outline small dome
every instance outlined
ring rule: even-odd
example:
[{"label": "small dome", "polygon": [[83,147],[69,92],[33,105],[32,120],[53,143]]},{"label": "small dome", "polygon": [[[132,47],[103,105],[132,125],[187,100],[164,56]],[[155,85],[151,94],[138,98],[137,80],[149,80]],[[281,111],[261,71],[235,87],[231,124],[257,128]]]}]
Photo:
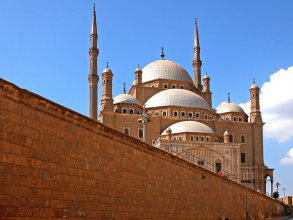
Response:
[{"label": "small dome", "polygon": [[234,103],[225,103],[223,104],[222,104],[217,108],[216,113],[220,114],[230,112],[237,112],[244,113],[244,110],[238,105]]},{"label": "small dome", "polygon": [[207,74],[202,78],[205,79],[210,79],[210,78]]},{"label": "small dome", "polygon": [[183,121],[173,124],[166,129],[160,134],[162,135],[166,135],[166,131],[169,129],[173,130],[172,131],[172,134],[187,132],[202,133],[209,133],[213,134],[215,133],[211,128],[204,124],[199,122],[193,121]]},{"label": "small dome", "polygon": [[144,107],[148,108],[166,106],[175,106],[190,107],[208,109],[206,110],[212,111],[211,107],[208,104],[202,97],[190,91],[182,89],[169,89],[160,92],[151,97],[146,103]]},{"label": "small dome", "polygon": [[107,68],[106,67],[103,71],[103,73],[112,73],[111,69]]},{"label": "small dome", "polygon": [[192,78],[190,76],[186,70],[180,65],[174,62],[169,60],[162,59],[150,63],[143,68],[142,81],[143,83],[146,82],[157,79],[167,79],[179,81],[184,81],[189,82],[194,85]]},{"label": "small dome", "polygon": [[132,104],[136,104],[141,106],[137,99],[128,94],[119,94],[121,95],[117,95],[114,99],[113,104],[124,103]]},{"label": "small dome", "polygon": [[229,135],[228,131],[225,131],[224,133],[224,137],[226,135]]},{"label": "small dome", "polygon": [[255,88],[259,88],[255,83],[249,88],[251,89]]},{"label": "small dome", "polygon": [[137,72],[141,72],[143,71],[139,68],[138,68],[134,71]]}]

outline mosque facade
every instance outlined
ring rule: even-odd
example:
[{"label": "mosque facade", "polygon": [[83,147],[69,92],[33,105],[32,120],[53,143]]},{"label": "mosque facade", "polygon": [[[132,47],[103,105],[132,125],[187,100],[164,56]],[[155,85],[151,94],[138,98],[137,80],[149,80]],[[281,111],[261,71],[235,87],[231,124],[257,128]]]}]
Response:
[{"label": "mosque facade", "polygon": [[[212,93],[210,89],[210,77],[206,75],[202,77],[201,70],[202,62],[200,58],[200,48],[197,22],[195,28],[192,66],[193,66],[193,80],[188,72],[177,63],[166,59],[162,48],[161,59],[152,62],[141,69],[138,67],[134,72],[134,81],[129,91],[114,97],[112,95],[112,82],[114,74],[108,66],[101,74],[102,90],[100,117],[99,121],[107,126],[188,161],[216,173],[222,172],[224,178],[235,181],[266,194],[266,181],[269,176],[271,183],[271,191],[273,187],[273,170],[265,166],[263,156],[263,127],[264,123],[261,116],[259,98],[259,88],[255,83],[249,88],[251,108],[249,117],[238,104],[229,101],[213,110],[212,104]],[[90,38],[91,44],[89,51],[90,59],[90,73],[88,77],[90,89],[90,117],[94,120],[98,120],[98,98],[97,91],[99,79],[97,64],[97,60],[99,53],[97,46],[98,36],[96,24],[95,8],[93,14]]]}]

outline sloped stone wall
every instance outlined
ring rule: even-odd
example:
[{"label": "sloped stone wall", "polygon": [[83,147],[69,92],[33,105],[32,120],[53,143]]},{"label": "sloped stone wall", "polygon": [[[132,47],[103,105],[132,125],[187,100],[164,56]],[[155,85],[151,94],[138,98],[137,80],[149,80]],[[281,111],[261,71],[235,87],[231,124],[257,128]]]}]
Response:
[{"label": "sloped stone wall", "polygon": [[284,208],[280,202],[242,186],[155,148],[118,132],[73,111],[0,79],[0,219],[36,219],[134,219],[244,219],[251,214],[254,219],[268,219],[281,215]]}]

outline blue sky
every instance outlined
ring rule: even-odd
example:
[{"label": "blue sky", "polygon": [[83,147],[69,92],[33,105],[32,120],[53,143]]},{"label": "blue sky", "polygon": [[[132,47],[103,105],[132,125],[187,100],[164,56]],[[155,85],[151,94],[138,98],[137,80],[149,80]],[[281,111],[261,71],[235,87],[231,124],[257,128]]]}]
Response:
[{"label": "blue sky", "polygon": [[[128,91],[134,79],[134,71],[139,63],[141,68],[155,60],[160,59],[161,47],[165,47],[165,58],[177,62],[192,75],[192,53],[195,16],[198,21],[202,65],[202,73],[208,72],[211,79],[211,89],[213,93],[213,109],[227,100],[227,93],[231,92],[231,102],[241,104],[245,110],[249,109],[249,90],[254,77],[258,86],[262,89],[261,108],[265,124],[264,153],[266,166],[275,168],[274,183],[281,183],[280,189],[286,187],[286,195],[293,195],[293,151],[286,155],[293,146],[293,113],[293,90],[291,86],[293,82],[293,69],[287,69],[293,66],[293,1],[241,1],[202,1],[142,0],[108,1],[96,1],[97,24],[99,37],[98,44],[100,51],[98,59],[99,75],[106,66],[107,61],[114,74],[113,85],[113,96],[123,93],[123,81]],[[38,0],[27,1],[3,0],[0,4],[0,77],[33,92],[85,115],[89,115],[89,94],[87,77],[89,73],[89,60],[88,49],[90,45],[89,37],[93,5],[94,1]],[[101,84],[99,84],[99,101],[101,94]]]}]

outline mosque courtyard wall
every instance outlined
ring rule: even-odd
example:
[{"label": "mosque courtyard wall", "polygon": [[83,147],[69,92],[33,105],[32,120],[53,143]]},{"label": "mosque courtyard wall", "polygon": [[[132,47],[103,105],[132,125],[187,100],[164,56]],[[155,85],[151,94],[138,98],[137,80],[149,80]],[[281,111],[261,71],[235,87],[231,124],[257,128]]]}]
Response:
[{"label": "mosque courtyard wall", "polygon": [[255,219],[268,219],[282,215],[284,208],[283,204],[264,195],[239,184],[219,176],[211,172],[133,138],[125,135],[89,118],[16,86],[0,78],[0,219],[11,220],[36,219],[182,219],[244,219],[251,215]]}]

